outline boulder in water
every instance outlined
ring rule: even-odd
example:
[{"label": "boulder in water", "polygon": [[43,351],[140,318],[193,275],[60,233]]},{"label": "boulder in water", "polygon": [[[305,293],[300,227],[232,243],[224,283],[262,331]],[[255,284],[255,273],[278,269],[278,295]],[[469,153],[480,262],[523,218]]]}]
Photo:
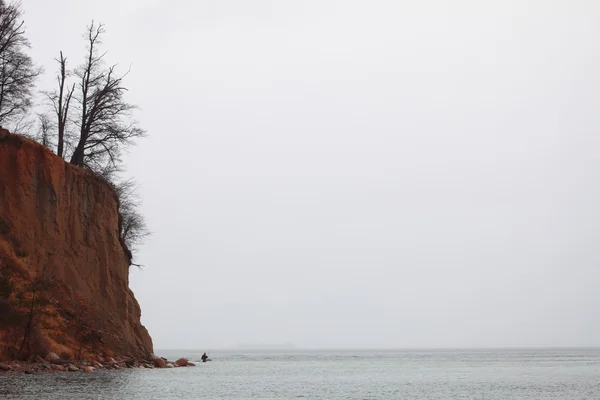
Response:
[{"label": "boulder in water", "polygon": [[184,358],[181,358],[176,361],[175,360],[175,365],[180,366],[180,367],[187,366],[189,362],[188,359]]}]

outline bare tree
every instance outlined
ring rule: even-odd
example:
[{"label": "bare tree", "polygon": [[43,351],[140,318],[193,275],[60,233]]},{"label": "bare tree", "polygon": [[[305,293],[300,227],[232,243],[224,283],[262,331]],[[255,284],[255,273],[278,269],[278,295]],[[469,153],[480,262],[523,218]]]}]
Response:
[{"label": "bare tree", "polygon": [[20,354],[25,348],[27,351],[27,358],[31,357],[31,339],[35,329],[36,320],[38,319],[39,310],[40,306],[48,301],[47,296],[50,290],[56,283],[56,278],[53,276],[46,276],[44,273],[44,268],[37,274],[37,275],[25,288],[25,295],[28,295],[29,299],[29,307],[27,322],[25,327],[22,341],[17,354]]},{"label": "bare tree", "polygon": [[56,149],[56,131],[55,133],[56,125],[49,115],[45,113],[37,113],[33,115],[23,115],[14,125],[13,132],[17,133],[39,143],[53,151]]},{"label": "bare tree", "polygon": [[141,200],[138,194],[138,188],[134,180],[130,179],[121,182],[115,185],[119,200],[119,213],[121,221],[120,236],[121,240],[126,244],[127,248],[131,251],[133,256],[137,250],[138,246],[150,235],[144,216],[139,210],[141,206]]},{"label": "bare tree", "polygon": [[132,144],[134,139],[145,136],[145,131],[138,126],[137,122],[132,119],[132,112],[136,107],[124,101],[124,95],[127,90],[123,85],[123,80],[126,75],[117,75],[115,65],[106,68],[103,61],[106,53],[100,53],[98,48],[101,43],[101,35],[105,32],[103,24],[95,25],[93,21],[86,31],[87,51],[86,62],[75,70],[75,74],[79,81],[79,86],[75,95],[80,107],[80,116],[78,121],[79,137],[70,161],[74,165],[91,169],[105,176],[114,173],[118,166],[123,148]]},{"label": "bare tree", "polygon": [[70,87],[66,86],[66,81],[70,74],[67,69],[66,64],[67,59],[63,55],[62,50],[60,53],[60,59],[55,59],[59,64],[59,71],[57,75],[57,79],[58,89],[53,92],[44,92],[48,99],[50,101],[57,119],[57,149],[56,154],[60,157],[65,157],[65,149],[66,127],[69,120],[69,110],[72,97],[75,90],[75,83]]},{"label": "bare tree", "polygon": [[31,100],[36,78],[41,74],[42,69],[35,66],[32,60],[25,50],[31,46],[25,35],[24,23],[21,19],[22,12],[20,3],[6,4],[5,0],[0,0],[0,124],[13,122],[26,113],[31,106]]},{"label": "bare tree", "polygon": [[35,140],[36,140],[43,145],[48,148],[52,150],[56,147],[56,143],[54,143],[53,133],[55,128],[55,124],[47,114],[41,113],[37,113],[38,123],[38,127],[36,136]]},{"label": "bare tree", "polygon": [[25,114],[20,114],[18,117],[12,120],[12,125],[10,128],[11,131],[32,139],[37,141],[36,134],[36,123],[38,122],[37,118],[33,115]]}]

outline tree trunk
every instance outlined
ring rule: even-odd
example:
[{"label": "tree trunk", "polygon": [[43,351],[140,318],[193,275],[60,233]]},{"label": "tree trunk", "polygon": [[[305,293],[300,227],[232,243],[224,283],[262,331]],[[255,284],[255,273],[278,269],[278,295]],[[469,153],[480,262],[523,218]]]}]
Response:
[{"label": "tree trunk", "polygon": [[61,129],[59,126],[58,139],[58,144],[57,151],[57,155],[62,158],[63,157],[64,137],[64,129]]},{"label": "tree trunk", "polygon": [[[32,299],[31,304],[29,316],[24,335],[23,340],[17,354],[20,355],[21,351],[22,351],[25,344],[27,343],[28,350],[28,354],[29,353],[29,341],[33,320],[35,304],[35,297],[36,295],[35,290],[32,295]],[[29,357],[30,353],[28,356]]]},{"label": "tree trunk", "polygon": [[84,149],[85,141],[81,140],[80,141],[71,158],[70,163],[76,166],[81,167],[83,166],[84,156]]}]

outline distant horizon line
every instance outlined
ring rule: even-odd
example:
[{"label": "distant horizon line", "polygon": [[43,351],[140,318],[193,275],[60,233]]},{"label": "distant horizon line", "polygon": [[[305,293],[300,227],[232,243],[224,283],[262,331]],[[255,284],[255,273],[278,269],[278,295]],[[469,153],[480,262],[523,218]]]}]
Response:
[{"label": "distant horizon line", "polygon": [[156,348],[155,351],[247,351],[261,351],[265,350],[272,351],[362,351],[391,350],[483,350],[536,350],[569,349],[600,349],[600,344],[593,346],[483,346],[461,347],[451,347],[447,346],[437,347],[288,347],[279,347],[281,348],[267,346],[263,347],[242,347],[188,348]]}]

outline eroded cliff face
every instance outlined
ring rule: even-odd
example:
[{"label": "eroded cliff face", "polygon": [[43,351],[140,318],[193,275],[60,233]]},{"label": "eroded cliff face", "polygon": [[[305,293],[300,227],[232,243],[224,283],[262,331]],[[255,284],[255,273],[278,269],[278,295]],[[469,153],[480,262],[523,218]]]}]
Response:
[{"label": "eroded cliff face", "polygon": [[[153,350],[152,341],[147,331],[140,321],[141,310],[129,286],[129,261],[127,251],[119,241],[119,218],[116,192],[109,184],[87,171],[74,167],[34,141],[0,130],[0,270],[11,279],[11,287],[0,307],[20,307],[22,315],[26,315],[33,293],[28,287],[34,279],[51,283],[36,294],[40,300],[33,322],[36,326],[35,338],[34,351],[38,353],[49,351],[73,357],[79,351],[147,357]],[[12,322],[0,317],[0,357],[10,357],[6,353],[20,347],[27,318],[13,318]],[[82,310],[82,299],[89,301],[90,308]]]}]

